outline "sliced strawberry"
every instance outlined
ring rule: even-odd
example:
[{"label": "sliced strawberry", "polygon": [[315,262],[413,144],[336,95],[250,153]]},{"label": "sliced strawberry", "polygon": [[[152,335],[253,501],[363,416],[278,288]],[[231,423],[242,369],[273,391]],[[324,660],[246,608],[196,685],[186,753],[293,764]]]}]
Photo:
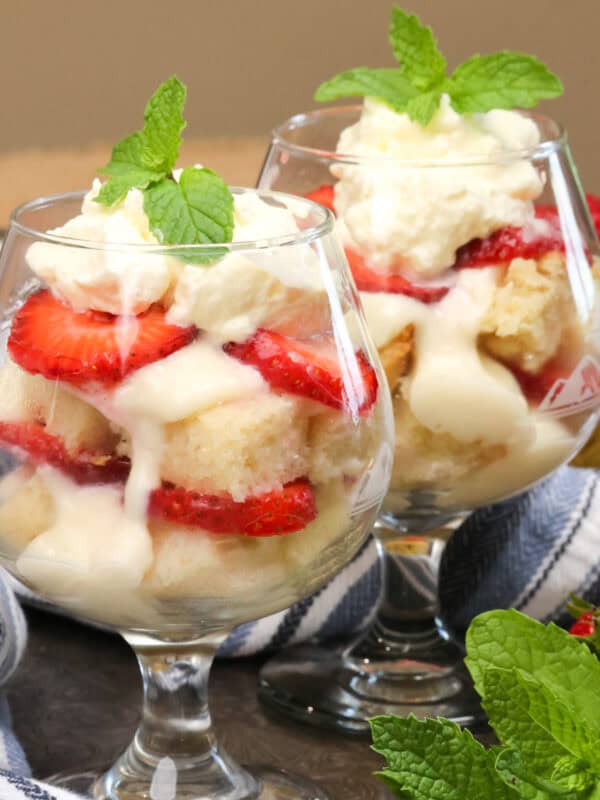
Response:
[{"label": "sliced strawberry", "polygon": [[28,372],[77,384],[96,381],[106,385],[114,384],[136,369],[165,357],[187,344],[195,337],[195,327],[182,327],[167,323],[163,309],[154,305],[138,316],[116,317],[104,312],[90,311],[78,312],[57,299],[47,290],[41,290],[30,297],[15,315],[7,347],[14,360]]},{"label": "sliced strawberry", "polygon": [[304,195],[305,198],[311,200],[320,204],[327,208],[335,214],[334,201],[334,189],[333,185],[324,184]]},{"label": "sliced strawberry", "polygon": [[206,495],[178,487],[164,486],[153,491],[150,497],[149,515],[182,525],[202,528],[217,533],[236,533],[251,536],[270,536],[291,533],[302,529],[315,519],[317,513],[314,495],[310,483],[305,479],[299,479],[284,486],[282,490],[269,492],[247,498],[241,502],[237,502],[229,495]]},{"label": "sliced strawberry", "polygon": [[40,424],[33,422],[18,423],[8,422],[0,422],[0,444],[15,452],[20,458],[24,453],[30,461],[37,465],[47,464],[61,470],[79,484],[124,482],[129,474],[130,464],[129,459],[105,454],[96,454],[85,451],[81,451],[75,455],[69,453],[60,437],[48,433]]},{"label": "sliced strawberry", "polygon": [[[337,409],[345,409],[348,405],[348,397],[336,351],[330,340],[324,343],[295,339],[263,329],[258,329],[254,335],[243,343],[228,343],[224,348],[228,354],[256,368],[273,388],[292,394],[303,396]],[[358,412],[366,413],[374,403],[377,395],[377,381],[375,373],[361,351],[355,353],[356,361],[351,379],[357,374],[359,385],[353,385],[353,392],[360,393]]]},{"label": "sliced strawberry", "polygon": [[558,226],[553,223],[555,218],[542,206],[539,218],[544,219],[549,223],[549,230],[540,235],[533,235],[524,229],[510,226],[502,228],[485,238],[472,240],[458,249],[454,267],[458,269],[482,267],[486,266],[507,264],[515,258],[531,259],[540,257],[551,251],[564,250],[564,244]]},{"label": "sliced strawberry", "polygon": [[[535,375],[526,372],[510,364],[506,365],[511,371],[519,383],[521,389],[526,397],[531,403],[538,404],[545,398],[557,381],[565,380],[569,377],[571,370],[563,364],[560,364],[555,361],[550,361]],[[557,388],[556,397],[563,387]]]},{"label": "sliced strawberry", "polygon": [[448,287],[440,286],[429,286],[413,284],[401,275],[377,272],[368,267],[364,259],[356,252],[347,248],[345,253],[357,287],[360,291],[369,292],[383,292],[406,295],[427,304],[436,302],[442,299],[449,291]]},{"label": "sliced strawberry", "polygon": [[600,239],[600,196],[593,195],[588,193],[586,196],[586,198],[592,219],[597,233]]},{"label": "sliced strawberry", "polygon": [[[455,268],[468,268],[486,266],[492,264],[507,264],[514,258],[538,258],[551,251],[565,250],[556,206],[548,204],[538,204],[535,208],[536,219],[545,220],[549,225],[549,230],[533,238],[524,228],[506,227],[483,239],[475,239],[460,248],[457,254]],[[596,231],[600,237],[600,197],[587,193],[586,198]]]},{"label": "sliced strawberry", "polygon": [[576,636],[585,637],[592,636],[595,631],[595,626],[590,616],[590,621],[582,621],[581,619],[573,623],[569,629],[569,633]]},{"label": "sliced strawberry", "polygon": [[536,218],[541,219],[547,220],[549,222],[557,224],[559,223],[558,214],[556,206],[548,204],[536,204],[535,209],[535,214]]}]

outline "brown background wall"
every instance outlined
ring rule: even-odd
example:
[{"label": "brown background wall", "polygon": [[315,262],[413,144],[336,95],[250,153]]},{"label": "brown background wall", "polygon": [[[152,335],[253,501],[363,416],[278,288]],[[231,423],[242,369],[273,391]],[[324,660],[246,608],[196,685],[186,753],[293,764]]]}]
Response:
[{"label": "brown background wall", "polygon": [[[112,141],[139,125],[143,103],[158,83],[174,71],[189,85],[188,136],[264,133],[289,114],[313,106],[312,92],[320,80],[339,69],[362,64],[373,66],[391,64],[386,32],[391,2],[381,0],[0,0],[0,94],[1,100],[0,153],[28,147],[79,145],[96,141]],[[434,27],[451,66],[476,51],[487,52],[505,47],[534,52],[562,76],[568,90],[564,98],[551,104],[551,113],[566,121],[585,185],[600,192],[600,160],[597,156],[597,132],[600,121],[598,90],[600,81],[599,0],[401,0],[404,8],[416,12]]]}]

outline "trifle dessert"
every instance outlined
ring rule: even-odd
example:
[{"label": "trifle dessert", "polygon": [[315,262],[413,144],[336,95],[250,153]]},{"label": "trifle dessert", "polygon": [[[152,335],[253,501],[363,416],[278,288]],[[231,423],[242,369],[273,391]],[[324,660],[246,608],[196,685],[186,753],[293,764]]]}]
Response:
[{"label": "trifle dessert", "polygon": [[[123,627],[162,631],[192,624],[220,628],[282,608],[315,589],[346,562],[359,545],[386,485],[386,404],[365,340],[353,347],[344,318],[358,317],[342,272],[317,251],[330,223],[324,210],[306,201],[252,190],[230,190],[216,174],[201,166],[171,171],[155,156],[133,169],[138,142],[135,134],[116,146],[104,183],[96,179],[88,193],[32,203],[19,210],[4,251],[4,267],[17,287],[3,317],[6,346],[0,377],[0,443],[11,459],[0,487],[0,548],[4,563],[34,590],[79,613]],[[157,124],[152,112],[159,104],[172,129],[158,133],[177,138],[183,125],[171,107],[181,101],[182,84],[171,78],[148,104],[146,125]]]},{"label": "trifle dessert", "polygon": [[[578,187],[568,182],[561,129],[550,120],[511,108],[560,93],[560,81],[534,58],[508,52],[469,59],[449,78],[431,31],[397,8],[393,11],[390,38],[401,67],[397,70],[354,69],[336,76],[319,87],[315,98],[325,101],[358,94],[366,96],[360,109],[332,109],[299,116],[275,133],[275,142],[305,150],[302,167],[268,165],[261,185],[292,190],[307,178],[306,159],[326,164],[332,179],[301,193],[329,207],[336,215],[336,232],[343,245],[360,294],[371,334],[382,358],[393,400],[395,423],[395,464],[386,509],[404,514],[413,502],[447,511],[468,510],[525,488],[569,458],[581,443],[582,419],[597,408],[600,383],[596,328],[597,258],[583,236],[591,233],[583,208],[568,209]],[[417,25],[422,35],[412,50],[407,43]],[[590,196],[591,211],[598,218],[600,200]],[[564,170],[562,194],[558,175]]]},{"label": "trifle dessert", "polygon": [[[600,401],[597,240],[591,216],[600,217],[600,201],[591,197],[588,211],[563,130],[550,119],[523,109],[562,93],[561,81],[534,57],[508,51],[473,56],[450,73],[431,30],[412,15],[394,7],[389,37],[398,67],[377,69],[358,67],[336,75],[318,88],[315,99],[326,102],[348,97],[364,97],[361,105],[332,107],[296,115],[275,129],[258,186],[293,193],[321,202],[336,215],[336,233],[343,246],[360,295],[368,326],[385,370],[394,411],[395,441],[392,480],[374,531],[383,547],[386,563],[384,595],[369,630],[341,653],[309,645],[274,656],[260,671],[260,695],[267,704],[306,721],[356,733],[369,733],[369,719],[381,714],[444,716],[466,725],[477,722],[483,713],[464,670],[462,645],[445,626],[438,600],[438,580],[446,542],[470,512],[528,488],[573,457],[595,427]],[[510,510],[506,507],[488,512],[504,514],[510,525]]]}]

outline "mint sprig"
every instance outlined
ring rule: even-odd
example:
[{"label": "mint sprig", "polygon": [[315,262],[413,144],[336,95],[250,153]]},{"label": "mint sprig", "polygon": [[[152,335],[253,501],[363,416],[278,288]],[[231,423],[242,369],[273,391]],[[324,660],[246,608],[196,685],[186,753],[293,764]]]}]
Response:
[{"label": "mint sprig", "polygon": [[[173,173],[182,140],[181,135],[186,124],[183,115],[187,89],[174,75],[159,86],[146,105],[143,129],[124,138],[112,150],[111,161],[98,172],[110,177],[94,198],[96,202],[109,207],[121,202],[131,189],[136,188],[143,192],[144,211],[148,219],[150,229],[160,243],[172,245],[227,243],[233,239],[233,196],[223,179],[211,170],[198,167],[190,167],[183,170],[177,182],[174,178]],[[183,249],[179,257],[191,263],[210,263],[223,255],[226,249],[217,248],[208,256],[190,254]]]},{"label": "mint sprig", "polygon": [[177,160],[181,139],[181,133],[186,125],[182,115],[186,97],[186,87],[174,76],[160,85],[145,107],[143,129],[128,136],[115,145],[109,163],[98,171],[111,178],[103,186],[96,198],[97,202],[109,206],[121,201],[131,188],[143,189],[167,176],[172,170]]},{"label": "mint sprig", "polygon": [[471,798],[501,798],[508,800],[600,800],[600,662],[586,645],[554,625],[545,626],[515,611],[493,611],[479,616],[472,623],[467,634],[467,664],[491,724],[502,745],[486,751],[466,732],[447,720],[424,720],[377,717],[372,722],[373,748],[387,759],[387,767],[378,774],[401,800],[467,800]]},{"label": "mint sprig", "polygon": [[535,57],[511,51],[503,51],[485,56],[475,55],[455,69],[449,77],[446,73],[446,62],[429,27],[422,24],[417,17],[394,6],[388,38],[399,67],[390,69],[374,69],[362,67],[340,73],[319,85],[314,98],[321,102],[333,101],[344,97],[363,96],[375,97],[385,102],[396,111],[405,113],[414,121],[424,126],[430,122],[438,107],[443,93],[448,93],[453,108],[459,113],[485,112],[494,109],[531,108],[540,100],[553,98],[562,94],[563,87],[560,79]]},{"label": "mint sprig", "polygon": [[374,750],[386,758],[388,766],[376,774],[399,798],[459,798],[463,800],[509,800],[512,796],[501,777],[494,770],[495,757],[473,738],[471,733],[444,719],[419,721],[410,716],[404,719],[396,717],[381,716],[373,718],[370,722]]}]

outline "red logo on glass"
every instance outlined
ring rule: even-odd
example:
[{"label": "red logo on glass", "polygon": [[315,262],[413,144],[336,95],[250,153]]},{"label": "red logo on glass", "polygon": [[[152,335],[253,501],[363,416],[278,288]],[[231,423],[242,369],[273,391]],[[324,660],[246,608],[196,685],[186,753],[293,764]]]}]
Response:
[{"label": "red logo on glass", "polygon": [[585,355],[568,378],[561,378],[555,382],[539,407],[539,411],[544,411],[556,416],[561,416],[589,409],[600,404],[600,364],[593,356]]}]

